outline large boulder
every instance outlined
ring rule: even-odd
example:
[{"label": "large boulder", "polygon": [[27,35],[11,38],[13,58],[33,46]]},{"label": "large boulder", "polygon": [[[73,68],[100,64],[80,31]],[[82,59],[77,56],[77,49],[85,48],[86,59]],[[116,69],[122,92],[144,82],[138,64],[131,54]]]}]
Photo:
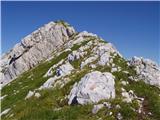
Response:
[{"label": "large boulder", "polygon": [[115,80],[114,82],[115,77],[110,73],[106,72],[102,73],[98,71],[94,71],[94,72],[89,73],[84,76],[80,81],[79,83],[75,83],[68,97],[69,99],[69,100],[68,104],[82,104],[92,103],[96,103],[103,99],[106,99],[115,98],[115,89],[114,84],[115,86]]},{"label": "large boulder", "polygon": [[137,72],[139,80],[140,79],[145,81],[143,82],[150,84],[150,85],[154,85],[160,87],[160,69],[158,65],[154,62],[148,59],[145,59],[141,57],[141,58],[135,56],[135,57],[132,58],[129,63],[130,63],[130,65],[135,67],[136,72]]}]

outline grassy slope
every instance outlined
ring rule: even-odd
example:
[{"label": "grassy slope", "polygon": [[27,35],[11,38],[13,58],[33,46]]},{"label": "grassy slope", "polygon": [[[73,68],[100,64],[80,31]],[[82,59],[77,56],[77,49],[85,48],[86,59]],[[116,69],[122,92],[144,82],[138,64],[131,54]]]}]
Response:
[{"label": "grassy slope", "polygon": [[[6,95],[7,95],[1,102],[1,109],[2,111],[8,108],[12,108],[12,109],[6,117],[8,116],[12,114],[12,112],[15,113],[19,113],[18,109],[21,108],[23,112],[31,103],[29,102],[26,104],[26,102],[24,99],[27,94],[29,90],[33,90],[36,88],[40,87],[48,78],[43,77],[43,76],[48,70],[52,65],[56,64],[61,60],[66,58],[71,51],[66,51],[68,52],[64,52],[57,57],[48,62],[41,63],[41,64],[27,72],[24,73],[19,77],[13,81],[9,84],[4,87],[1,92],[1,96]],[[80,45],[75,45],[70,49],[75,50],[76,50],[82,45],[86,44],[89,41],[85,41]],[[5,118],[5,116],[2,116],[2,119]],[[23,106],[23,105],[26,105],[28,106],[24,107]],[[12,94],[15,93],[17,94]],[[15,117],[11,118],[12,119]],[[16,116],[17,118],[17,115]]]},{"label": "grassy slope", "polygon": [[[25,96],[27,95],[28,91],[37,88],[43,84],[48,78],[42,77],[46,72],[52,65],[58,63],[62,59],[66,58],[70,52],[64,52],[50,62],[46,62],[39,65],[33,69],[23,74],[18,78],[2,89],[2,96],[7,94],[8,96],[2,100],[2,111],[7,108],[11,108],[11,110],[6,116],[2,116],[2,120],[12,120],[16,119],[21,120],[51,120],[55,119],[66,120],[97,120],[98,118],[102,118],[108,120],[116,120],[115,116],[120,112],[122,115],[124,120],[153,119],[158,120],[160,117],[160,100],[159,93],[160,95],[160,90],[154,87],[147,85],[143,82],[138,82],[130,81],[128,78],[129,75],[135,76],[135,72],[132,68],[128,67],[126,61],[118,56],[113,60],[114,63],[122,68],[122,70],[129,71],[129,74],[128,74],[121,72],[117,72],[113,73],[116,77],[116,98],[113,100],[109,100],[112,104],[112,108],[108,109],[104,108],[97,113],[99,114],[93,115],[91,112],[93,105],[87,105],[83,106],[79,105],[70,106],[67,104],[67,100],[66,95],[68,95],[71,89],[73,84],[81,79],[84,75],[90,71],[87,65],[82,71],[81,71],[74,74],[70,76],[71,81],[62,88],[61,89],[57,88],[39,91],[41,95],[40,99],[33,97],[28,100],[24,100]],[[147,116],[141,115],[133,111],[132,107],[133,108],[137,109],[137,102],[130,103],[126,103],[122,101],[121,90],[122,85],[121,84],[121,80],[129,81],[130,84],[127,86],[122,86],[128,90],[133,90],[136,94],[138,96],[146,98],[146,106],[147,104],[146,110],[152,112],[153,116]],[[95,69],[103,72],[108,71],[112,69],[106,66],[104,67],[99,67]],[[79,66],[81,59],[72,63],[77,70],[79,70]],[[80,45],[76,45],[72,47],[72,50],[76,50],[82,45],[86,44],[88,42],[84,42],[84,43]],[[118,104],[122,107],[119,109],[115,107]],[[20,91],[16,94],[13,94],[13,91]],[[109,112],[113,112],[113,114],[109,116]],[[62,108],[59,110],[54,110],[57,108]],[[28,76],[32,75],[32,77]]]},{"label": "grassy slope", "polygon": [[[3,88],[2,91],[2,96],[4,95],[8,95],[2,101],[2,111],[7,108],[11,108],[15,105],[17,104],[17,105],[22,101],[23,101],[25,97],[29,90],[32,90],[38,87],[44,83],[44,82],[48,79],[43,77],[43,76],[50,67],[54,64],[58,63],[59,61],[67,56],[69,52],[65,52],[60,55],[60,56],[55,59],[54,59],[50,62],[43,63],[39,65],[35,68],[31,70],[28,72],[26,72],[19,77],[8,85]],[[20,91],[16,94],[13,94],[14,91]],[[32,77],[28,77],[31,75],[32,75]]]}]

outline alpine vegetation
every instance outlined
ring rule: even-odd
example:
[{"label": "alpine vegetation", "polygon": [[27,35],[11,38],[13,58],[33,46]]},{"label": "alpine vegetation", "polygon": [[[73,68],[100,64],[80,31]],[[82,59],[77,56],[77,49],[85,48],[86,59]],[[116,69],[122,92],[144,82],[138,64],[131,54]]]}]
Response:
[{"label": "alpine vegetation", "polygon": [[148,59],[145,59],[141,57],[133,57],[132,59],[128,60],[123,57],[113,44],[104,40],[95,34],[86,31],[78,32],[70,25],[63,21],[58,21],[54,22],[51,22],[45,25],[23,38],[20,43],[18,43],[8,52],[1,57],[1,69],[0,73],[1,79],[0,78],[1,86],[1,115],[2,120],[160,120],[160,67],[154,62]]}]

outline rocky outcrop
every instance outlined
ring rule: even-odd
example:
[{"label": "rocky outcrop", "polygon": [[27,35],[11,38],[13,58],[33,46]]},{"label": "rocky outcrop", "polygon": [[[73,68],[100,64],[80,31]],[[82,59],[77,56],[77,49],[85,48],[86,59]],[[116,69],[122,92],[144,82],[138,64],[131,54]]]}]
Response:
[{"label": "rocky outcrop", "polygon": [[117,55],[121,56],[122,58],[122,56],[117,50],[111,43],[98,43],[98,45],[96,45],[96,46],[93,50],[92,49],[93,53],[97,54],[100,58],[98,62],[98,64],[102,66],[106,65],[110,66],[108,65],[113,62],[113,57],[115,57]]},{"label": "rocky outcrop", "polygon": [[98,71],[95,71],[87,74],[81,79],[79,83],[75,83],[71,91],[69,97],[68,95],[69,100],[68,104],[82,104],[92,103],[96,103],[103,99],[115,98],[115,92],[114,83],[115,85],[114,76],[110,73],[106,72],[102,73]]},{"label": "rocky outcrop", "polygon": [[[17,77],[26,70],[26,74],[19,76],[19,78],[13,82],[2,88],[2,95],[0,99],[2,102],[2,119],[21,119],[25,118],[41,119],[41,113],[44,113],[43,109],[38,109],[37,116],[31,116],[33,111],[41,107],[53,112],[52,116],[43,116],[44,119],[48,119],[53,116],[58,119],[66,118],[66,114],[65,111],[73,113],[78,108],[82,109],[72,118],[82,119],[82,115],[79,115],[85,112],[83,119],[88,118],[101,120],[102,119],[107,119],[111,118],[119,120],[128,119],[139,119],[148,118],[148,115],[155,116],[159,114],[156,109],[160,106],[158,103],[159,92],[156,87],[152,87],[141,82],[135,82],[142,79],[147,83],[152,85],[159,86],[160,84],[160,69],[155,63],[147,59],[134,57],[131,61],[127,62],[111,43],[106,42],[96,35],[85,31],[84,32],[76,33],[72,27],[62,21],[60,22],[52,22],[37,30],[23,39],[21,43],[19,43],[8,53],[2,57],[1,64],[1,70],[0,74],[2,78],[3,86]],[[32,105],[25,105],[27,112],[21,108],[24,102],[27,103],[31,102],[35,104]],[[151,105],[155,105],[156,114],[148,109]],[[22,109],[22,115],[18,115],[16,111]],[[37,67],[31,71],[27,71],[35,66]],[[76,104],[85,105],[75,107]],[[37,66],[40,62],[44,62]],[[134,72],[134,67],[137,73]],[[88,116],[88,113],[93,113]],[[59,114],[63,116],[56,116]],[[17,102],[17,96],[19,99]],[[46,105],[52,105],[52,107]],[[93,114],[98,114],[91,116]]]},{"label": "rocky outcrop", "polygon": [[57,76],[64,76],[71,73],[72,70],[74,69],[72,65],[68,62],[62,65],[58,68],[57,68],[56,72]]},{"label": "rocky outcrop", "polygon": [[23,38],[21,42],[17,44],[6,54],[1,58],[1,64],[0,62],[1,68],[0,78],[1,76],[1,84],[3,84],[3,86],[8,83],[12,80],[16,78],[17,75],[19,75],[25,71],[29,70],[30,69],[35,66],[43,60],[49,57],[53,51],[54,51],[60,48],[63,44],[67,42],[72,35],[76,33],[72,26],[67,25],[63,25],[67,23],[59,22],[51,22],[45,25],[32,33],[24,38]]},{"label": "rocky outcrop", "polygon": [[48,77],[52,75],[53,75],[54,71],[53,70],[59,66],[64,62],[64,59],[62,59],[62,60],[58,62],[58,64],[53,65],[47,72],[44,76],[44,77]]},{"label": "rocky outcrop", "polygon": [[130,65],[135,67],[136,73],[137,71],[138,77],[139,79],[145,81],[143,82],[147,83],[151,85],[154,85],[160,87],[160,69],[158,65],[154,62],[148,59],[145,59],[141,57],[142,58],[137,57],[133,57],[130,61]]},{"label": "rocky outcrop", "polygon": [[88,58],[83,62],[81,64],[81,68],[82,68],[86,65],[95,61],[98,57],[99,56],[95,55],[93,56],[92,56]]},{"label": "rocky outcrop", "polygon": [[0,113],[0,117],[3,115],[7,114],[11,109],[12,108],[8,108],[6,109]]},{"label": "rocky outcrop", "polygon": [[[42,90],[40,89],[45,89],[53,87],[53,85],[56,81],[56,80],[61,78],[62,77],[70,74],[74,69],[72,65],[68,62],[64,64],[63,64],[56,69],[56,73],[54,77],[49,78],[39,89]],[[47,73],[48,73],[47,71],[46,76],[48,76]],[[53,68],[52,66],[51,68]]]}]

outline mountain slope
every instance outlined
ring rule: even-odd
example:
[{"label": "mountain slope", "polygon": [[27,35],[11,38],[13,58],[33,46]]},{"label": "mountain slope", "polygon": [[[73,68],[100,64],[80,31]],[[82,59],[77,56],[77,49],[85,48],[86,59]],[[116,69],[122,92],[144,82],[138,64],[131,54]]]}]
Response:
[{"label": "mountain slope", "polygon": [[[16,119],[21,120],[51,120],[55,119],[66,120],[83,120],[87,119],[91,120],[104,119],[111,120],[120,119],[126,120],[153,119],[158,120],[160,117],[160,92],[159,85],[160,81],[159,74],[160,71],[157,65],[153,65],[149,62],[138,62],[139,66],[143,64],[145,67],[139,67],[141,71],[145,71],[146,74],[142,77],[141,72],[137,71],[137,63],[135,59],[131,60],[132,61],[125,60],[112,44],[106,42],[93,33],[84,32],[77,33],[71,26],[64,22],[61,21],[54,24],[63,25],[65,30],[70,29],[71,33],[63,44],[58,43],[59,41],[63,41],[62,38],[51,40],[58,34],[53,34],[49,37],[46,31],[45,38],[42,43],[35,43],[35,46],[44,46],[41,55],[30,49],[21,55],[27,54],[30,58],[30,53],[33,59],[35,55],[39,55],[35,65],[27,69],[22,71],[12,78],[2,80],[5,84],[1,92],[1,96],[2,119],[7,120],[12,120]],[[48,36],[54,47],[55,43],[59,44],[56,48],[51,48],[49,53],[45,51],[48,45],[53,46],[48,43]],[[6,63],[4,68],[10,69],[14,66],[14,62],[11,63],[8,68],[7,60],[3,59],[3,63]],[[31,61],[25,61],[25,65],[31,63]],[[56,32],[59,27],[50,32]],[[37,35],[37,40],[39,40],[41,35]],[[63,30],[59,32],[62,36]],[[11,52],[8,54],[13,54],[17,52]],[[17,64],[22,62],[15,61]],[[47,57],[43,56],[45,52]],[[18,71],[22,69],[18,67]],[[155,75],[153,75],[153,68]],[[147,67],[149,66],[155,66],[153,67]],[[17,70],[17,68],[13,70]]]},{"label": "mountain slope", "polygon": [[24,38],[21,42],[17,44],[6,54],[2,57],[1,64],[2,71],[1,74],[2,78],[1,83],[3,82],[3,86],[4,85],[8,83],[12,80],[16,78],[16,76],[32,68],[48,57],[53,54],[52,52],[56,50],[61,49],[62,46],[63,48],[63,44],[66,43],[71,36],[76,33],[74,29],[72,27],[65,23],[61,21],[59,22],[51,22],[45,25],[32,33]]}]

